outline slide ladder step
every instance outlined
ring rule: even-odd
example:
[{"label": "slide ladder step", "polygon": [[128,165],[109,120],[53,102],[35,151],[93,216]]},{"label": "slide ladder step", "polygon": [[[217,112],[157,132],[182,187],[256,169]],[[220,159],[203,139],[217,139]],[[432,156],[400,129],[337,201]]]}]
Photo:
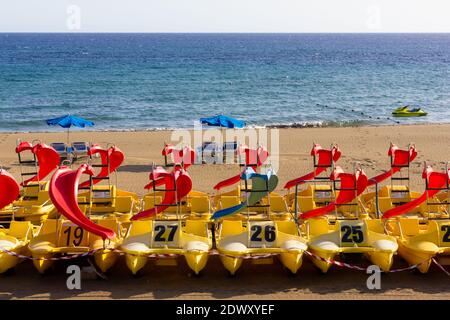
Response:
[{"label": "slide ladder step", "polygon": [[110,180],[110,177],[102,177],[96,176],[98,177],[92,177],[92,180]]},{"label": "slide ladder step", "polygon": [[109,165],[99,164],[92,164],[91,166],[94,168],[105,168],[109,167]]},{"label": "slide ladder step", "polygon": [[19,164],[36,164],[36,161],[34,160],[19,160]]},{"label": "slide ladder step", "polygon": [[21,173],[22,176],[29,176],[36,175],[39,173],[37,172],[27,172],[25,173]]}]

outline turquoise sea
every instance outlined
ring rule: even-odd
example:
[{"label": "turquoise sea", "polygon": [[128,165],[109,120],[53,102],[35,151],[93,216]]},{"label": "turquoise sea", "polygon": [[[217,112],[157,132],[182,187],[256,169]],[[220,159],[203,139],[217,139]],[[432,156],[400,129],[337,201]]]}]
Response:
[{"label": "turquoise sea", "polygon": [[404,104],[414,107],[422,106],[430,115],[423,118],[399,119],[399,123],[428,122],[450,122],[450,34],[76,34],[12,34],[2,33],[0,39],[0,131],[43,131],[60,129],[46,127],[44,119],[69,113],[79,115],[94,121],[99,130],[122,129],[126,130],[189,127],[200,117],[222,113],[246,120],[249,125],[261,126],[274,125],[296,126],[327,125],[396,124],[390,114],[393,109]]}]

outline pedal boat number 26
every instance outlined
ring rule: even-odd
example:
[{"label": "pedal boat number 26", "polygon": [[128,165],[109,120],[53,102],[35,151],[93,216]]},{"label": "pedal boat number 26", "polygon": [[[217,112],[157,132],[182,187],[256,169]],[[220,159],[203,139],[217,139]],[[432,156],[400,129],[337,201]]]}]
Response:
[{"label": "pedal boat number 26", "polygon": [[[303,255],[307,248],[306,240],[301,237],[297,223],[293,220],[284,220],[274,221],[266,219],[270,214],[265,215],[260,212],[250,212],[251,208],[258,209],[265,197],[269,199],[272,191],[276,188],[278,181],[277,175],[271,170],[264,174],[255,173],[252,168],[247,168],[241,176],[241,180],[245,180],[245,201],[233,207],[221,209],[214,214],[213,219],[219,219],[219,227],[216,234],[217,246],[222,263],[231,275],[235,274],[247,256],[253,256],[252,263],[257,264],[273,264],[273,255],[277,255],[283,264],[294,275],[302,265]],[[251,186],[249,189],[247,180],[251,180]],[[247,214],[240,213],[247,208]]]}]

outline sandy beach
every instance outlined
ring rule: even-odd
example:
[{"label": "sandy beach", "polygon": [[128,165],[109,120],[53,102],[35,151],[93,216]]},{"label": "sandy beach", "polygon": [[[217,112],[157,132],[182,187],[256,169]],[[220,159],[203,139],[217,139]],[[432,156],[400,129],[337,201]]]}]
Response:
[{"label": "sandy beach", "polygon": [[[6,299],[17,298],[84,298],[180,299],[232,299],[236,298],[255,299],[431,299],[450,298],[450,278],[434,266],[429,274],[421,275],[409,271],[383,276],[382,289],[378,291],[367,290],[365,283],[367,276],[363,272],[333,268],[328,275],[320,275],[307,260],[296,277],[288,276],[279,264],[268,266],[257,266],[245,265],[236,278],[228,278],[217,257],[213,257],[201,277],[192,277],[183,262],[179,269],[149,266],[144,276],[140,278],[131,278],[122,260],[116,265],[108,276],[108,281],[90,280],[83,282],[82,292],[66,290],[64,269],[59,270],[55,275],[41,276],[34,270],[30,262],[22,263],[13,274],[0,276],[0,298]],[[410,143],[415,143],[418,150],[418,156],[411,168],[411,187],[420,191],[425,187],[420,175],[425,161],[432,163],[436,170],[441,170],[450,159],[450,149],[447,145],[450,140],[450,124],[436,125],[419,125],[323,128],[280,129],[279,134],[279,192],[285,182],[311,170],[312,160],[309,154],[314,141],[326,147],[336,142],[344,153],[338,164],[347,171],[351,171],[355,162],[359,162],[369,177],[389,168],[388,148],[391,141],[404,149]],[[142,197],[152,163],[163,164],[161,153],[164,141],[170,142],[171,131],[101,132],[76,131],[71,133],[71,141],[87,141],[101,143],[115,143],[125,154],[125,161],[117,174],[118,186],[122,189],[135,192]],[[19,170],[14,149],[17,139],[28,140],[38,139],[48,144],[55,141],[65,141],[66,133],[62,130],[54,133],[0,133],[0,164],[19,180]],[[194,189],[211,193],[215,183],[238,173],[238,165],[195,165],[188,169],[193,179]],[[394,267],[405,267],[405,263],[398,259]]]}]

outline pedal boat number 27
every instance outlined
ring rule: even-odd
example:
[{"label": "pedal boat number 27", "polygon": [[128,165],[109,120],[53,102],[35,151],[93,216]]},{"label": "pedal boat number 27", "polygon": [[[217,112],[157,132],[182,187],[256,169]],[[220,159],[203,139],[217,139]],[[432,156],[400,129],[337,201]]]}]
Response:
[{"label": "pedal boat number 27", "polygon": [[180,255],[184,256],[189,267],[197,274],[205,267],[208,260],[209,251],[212,247],[212,238],[208,229],[208,225],[205,221],[197,220],[175,220],[171,221],[145,220],[138,220],[132,222],[127,235],[120,249],[126,254],[126,264],[133,274],[137,274],[146,264],[150,257],[163,258],[155,260],[157,265],[177,265],[176,257]]}]

